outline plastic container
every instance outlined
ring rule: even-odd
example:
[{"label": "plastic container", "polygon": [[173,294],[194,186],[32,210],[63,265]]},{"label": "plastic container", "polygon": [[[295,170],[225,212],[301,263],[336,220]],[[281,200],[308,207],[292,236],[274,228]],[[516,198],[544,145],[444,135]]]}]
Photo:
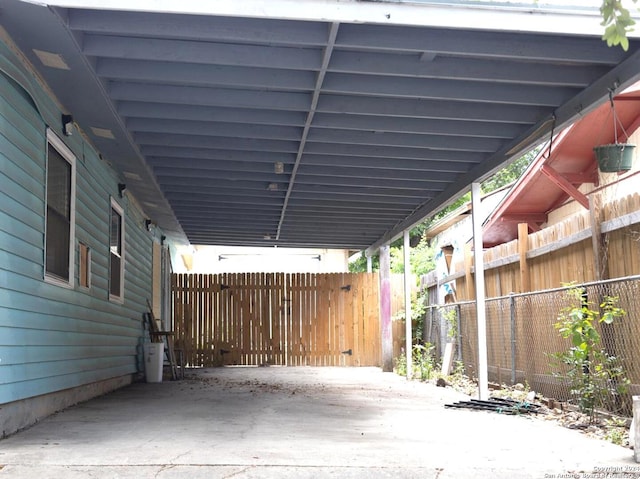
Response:
[{"label": "plastic container", "polygon": [[157,383],[162,382],[163,374],[164,352],[164,343],[159,343],[153,342],[144,344],[145,375],[146,382],[151,383]]}]

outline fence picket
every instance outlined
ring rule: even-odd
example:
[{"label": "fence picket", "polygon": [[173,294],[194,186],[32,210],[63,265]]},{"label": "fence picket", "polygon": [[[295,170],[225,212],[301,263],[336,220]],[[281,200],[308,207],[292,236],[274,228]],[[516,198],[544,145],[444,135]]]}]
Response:
[{"label": "fence picket", "polygon": [[[321,366],[350,365],[370,366],[380,364],[380,339],[378,309],[378,274],[347,274],[223,273],[219,274],[175,274],[171,277],[173,305],[173,326],[177,347],[181,349],[185,365],[192,367],[205,367],[236,364],[247,365],[273,364],[278,365],[314,365]],[[341,354],[348,349],[352,350],[351,356]]]}]

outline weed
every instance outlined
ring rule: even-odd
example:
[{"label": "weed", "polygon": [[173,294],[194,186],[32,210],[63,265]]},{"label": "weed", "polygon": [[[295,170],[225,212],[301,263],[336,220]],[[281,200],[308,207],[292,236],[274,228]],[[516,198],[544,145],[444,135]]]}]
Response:
[{"label": "weed", "polygon": [[457,342],[458,330],[457,311],[455,307],[438,307],[439,311],[443,318],[444,318],[447,325],[447,336],[449,341],[453,342]]},{"label": "weed", "polygon": [[[430,379],[437,368],[437,364],[434,354],[434,346],[428,342],[423,345],[419,344],[414,345],[412,349],[412,363],[413,365],[412,378],[409,379],[417,378],[423,381]],[[395,358],[395,371],[398,375],[405,376],[407,375],[406,355],[402,353],[399,357]]]},{"label": "weed", "polygon": [[[595,326],[597,322],[611,324],[615,319],[626,315],[625,311],[617,306],[618,297],[606,296],[600,306],[601,314],[586,297],[586,291],[582,288],[575,287],[568,290],[567,294],[571,304],[560,312],[555,327],[562,337],[571,341],[571,347],[567,350],[552,354],[556,367],[563,365],[566,370],[565,374],[570,386],[570,392],[581,412],[589,416],[591,423],[594,419],[596,408],[605,404],[610,394],[623,394],[630,382],[616,357],[608,354],[601,346],[601,337]],[[562,376],[559,372],[555,376]]]}]

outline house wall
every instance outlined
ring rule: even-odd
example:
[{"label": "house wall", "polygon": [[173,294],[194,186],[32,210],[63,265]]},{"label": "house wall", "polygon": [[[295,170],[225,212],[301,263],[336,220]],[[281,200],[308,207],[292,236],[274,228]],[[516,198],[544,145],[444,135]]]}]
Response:
[{"label": "house wall", "polygon": [[[209,274],[246,272],[250,273],[265,272],[276,272],[295,273],[299,272],[312,273],[329,273],[348,272],[348,251],[336,249],[275,248],[252,247],[212,246],[203,245],[195,247],[195,251],[188,256],[189,260],[184,262],[185,270],[176,270],[176,272],[183,272]],[[185,266],[189,262],[189,269]]]},{"label": "house wall", "polygon": [[[151,295],[152,244],[154,240],[144,226],[144,218],[130,197],[119,198],[117,175],[77,131],[71,136],[63,136],[61,130],[61,111],[9,44],[0,42],[0,406],[0,431],[3,436],[29,425],[40,417],[79,401],[130,382],[142,364],[140,352],[143,333],[142,314]],[[75,274],[70,288],[44,281],[46,145],[48,125],[76,156],[76,202],[74,254]],[[124,302],[109,301],[109,219],[112,196],[124,210],[125,245]],[[78,285],[78,245],[79,241],[91,247],[91,284],[88,289]]]}]

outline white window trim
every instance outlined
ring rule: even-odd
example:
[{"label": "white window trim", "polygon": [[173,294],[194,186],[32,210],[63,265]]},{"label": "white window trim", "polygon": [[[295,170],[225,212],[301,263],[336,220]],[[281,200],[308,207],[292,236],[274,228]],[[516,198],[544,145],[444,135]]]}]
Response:
[{"label": "white window trim", "polygon": [[[125,240],[125,219],[124,210],[120,204],[112,197],[110,199],[110,205],[121,217],[121,228],[120,233],[121,237],[120,239],[122,247],[121,256],[120,281],[120,296],[113,295],[111,292],[111,270],[109,270],[109,282],[108,286],[109,296],[109,300],[120,303],[124,303],[124,282],[125,260],[125,253],[126,249]],[[109,253],[109,265],[111,262],[111,252],[109,248],[108,255]],[[110,227],[110,220],[111,210],[109,210],[109,229]]]},{"label": "white window trim", "polygon": [[76,157],[70,149],[66,145],[51,129],[47,129],[46,165],[45,176],[45,183],[47,183],[48,159],[48,144],[52,145],[71,166],[70,216],[69,258],[69,276],[66,281],[60,277],[48,274],[46,270],[46,215],[47,193],[48,184],[45,185],[45,234],[43,263],[44,279],[47,282],[68,288],[74,288],[75,269],[74,271],[75,261],[74,247],[75,245],[75,214],[76,192]]}]

